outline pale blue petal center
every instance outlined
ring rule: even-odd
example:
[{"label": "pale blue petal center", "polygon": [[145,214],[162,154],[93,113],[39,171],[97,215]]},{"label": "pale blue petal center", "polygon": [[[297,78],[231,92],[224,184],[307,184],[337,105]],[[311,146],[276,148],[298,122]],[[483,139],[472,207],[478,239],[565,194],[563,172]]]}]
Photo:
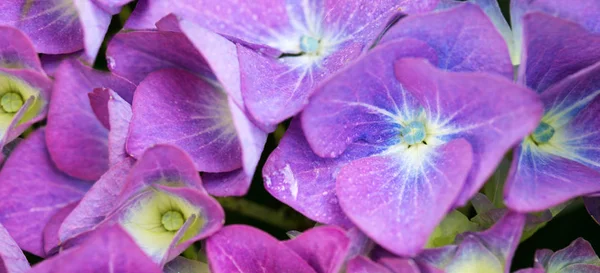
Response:
[{"label": "pale blue petal center", "polygon": [[542,122],[541,122],[535,130],[532,135],[532,137],[535,142],[539,144],[547,143],[553,137],[555,133],[555,129],[550,125],[548,123]]},{"label": "pale blue petal center", "polygon": [[320,42],[320,41],[313,37],[309,36],[302,36],[300,40],[300,49],[305,53],[311,54],[315,53],[319,50]]},{"label": "pale blue petal center", "polygon": [[412,145],[420,143],[421,143],[425,140],[426,136],[426,129],[424,123],[420,121],[412,121],[401,129],[400,133],[407,145]]}]

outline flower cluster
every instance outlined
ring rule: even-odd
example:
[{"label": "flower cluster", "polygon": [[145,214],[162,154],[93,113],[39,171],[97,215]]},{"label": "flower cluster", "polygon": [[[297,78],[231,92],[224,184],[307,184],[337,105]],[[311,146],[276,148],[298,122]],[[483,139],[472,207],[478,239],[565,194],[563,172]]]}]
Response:
[{"label": "flower cluster", "polygon": [[[600,1],[511,0],[508,22],[496,0],[176,0],[4,0],[0,5],[0,265],[0,273],[44,272],[329,273],[509,273],[519,243],[533,235],[568,205],[581,196],[591,216],[599,222],[600,218]],[[247,195],[261,173],[267,193],[316,223],[314,228],[288,232],[290,239],[281,240],[257,228],[226,219],[226,201]],[[517,270],[521,273],[600,272],[600,260],[588,242],[581,238],[562,250],[537,250],[532,268]],[[114,21],[122,21],[122,29],[113,34]],[[270,140],[278,145],[272,152],[264,145]],[[29,260],[36,256],[44,260],[32,266]]]}]

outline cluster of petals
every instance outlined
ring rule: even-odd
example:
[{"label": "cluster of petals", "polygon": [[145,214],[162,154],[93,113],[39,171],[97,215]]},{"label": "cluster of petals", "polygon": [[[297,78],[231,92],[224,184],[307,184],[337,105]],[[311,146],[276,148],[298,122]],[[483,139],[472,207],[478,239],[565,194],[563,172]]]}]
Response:
[{"label": "cluster of petals", "polygon": [[[273,0],[138,0],[122,31],[105,39],[112,17],[133,6],[126,0],[4,0],[0,8],[0,272],[120,272],[417,273],[508,273],[518,245],[573,199],[583,196],[590,215],[600,221],[600,3],[596,0],[511,0],[509,27],[496,0],[309,0],[295,1]],[[320,225],[283,241],[249,225],[225,225],[225,212],[215,197],[245,196],[255,175],[263,176],[264,188],[274,197]],[[533,267],[517,273],[600,272],[600,260],[586,240],[579,238],[562,251],[537,250]],[[501,206],[487,199],[482,188],[504,169],[507,178],[498,185]],[[268,136],[282,124],[289,124],[276,149],[269,155],[262,153]],[[179,255],[200,241],[205,260],[189,260]],[[92,67],[105,40],[107,72]],[[472,205],[478,215],[470,219],[455,209]],[[45,259],[32,268],[22,251]],[[259,170],[261,156],[267,161]]]}]

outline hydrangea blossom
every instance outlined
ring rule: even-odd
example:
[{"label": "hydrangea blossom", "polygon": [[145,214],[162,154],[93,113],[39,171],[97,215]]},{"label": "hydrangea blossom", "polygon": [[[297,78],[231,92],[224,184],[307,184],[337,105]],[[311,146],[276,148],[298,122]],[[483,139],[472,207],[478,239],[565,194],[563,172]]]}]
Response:
[{"label": "hydrangea blossom", "polygon": [[150,258],[140,250],[132,238],[119,226],[114,225],[105,227],[94,234],[83,244],[64,251],[59,255],[48,259],[33,267],[30,273],[60,273],[93,272],[137,272],[158,273],[162,272],[161,268],[150,260]]},{"label": "hydrangea blossom", "polygon": [[18,28],[31,38],[37,52],[47,54],[64,54],[85,50],[85,59],[89,62],[93,62],[97,54],[109,26],[112,15],[120,12],[122,6],[126,4],[131,0],[9,0],[0,2],[0,8],[3,12],[0,18],[0,25],[12,26]]},{"label": "hydrangea blossom", "polygon": [[153,261],[162,265],[178,255],[195,241],[205,238],[220,228],[224,220],[224,212],[215,200],[209,196],[202,187],[200,178],[189,156],[175,147],[166,145],[157,145],[148,149],[134,165],[130,158],[116,165],[100,178],[61,224],[57,234],[61,242],[77,241],[79,237],[84,236],[103,226],[116,223],[123,227],[127,232]]},{"label": "hydrangea blossom", "polygon": [[581,238],[578,238],[567,247],[558,251],[554,252],[548,249],[544,249],[536,251],[535,256],[535,267],[530,269],[525,269],[517,271],[516,273],[562,273],[579,272],[583,273],[592,272],[600,272],[600,260],[589,242]]},{"label": "hydrangea blossom", "polygon": [[[600,35],[587,32],[580,26],[571,22],[540,13],[528,13],[523,20],[523,29],[525,53],[519,76],[521,81],[541,93],[545,113],[537,128],[519,147],[516,151],[511,172],[505,188],[505,202],[510,208],[521,211],[537,211],[552,207],[575,197],[600,191],[600,187],[596,181],[600,177],[598,153],[594,150],[597,143],[595,117],[598,112],[598,78],[600,70],[600,63],[596,63],[584,69],[592,60],[599,60],[598,49],[593,49],[600,40]],[[560,54],[559,60],[551,61],[541,54],[542,48],[546,54]],[[558,29],[562,36],[558,40],[549,39],[548,35],[555,33]]]},{"label": "hydrangea blossom", "polygon": [[128,26],[134,28],[150,28],[161,17],[171,12],[185,20],[182,24],[182,31],[191,37],[203,28],[224,36],[237,43],[237,49],[234,53],[239,60],[239,68],[241,75],[241,94],[247,110],[264,129],[272,129],[274,125],[294,115],[302,109],[315,86],[325,78],[350,62],[371,46],[397,12],[414,13],[429,11],[435,8],[437,1],[378,1],[374,3],[367,1],[285,1],[281,0],[259,1],[191,1],[150,1],[142,2],[142,7],[136,10]]},{"label": "hydrangea blossom", "polygon": [[[415,255],[423,244],[424,240],[461,195],[461,190],[470,191],[485,181],[507,150],[533,129],[541,112],[539,100],[534,94],[503,79],[484,74],[454,74],[437,70],[424,60],[401,60],[383,70],[396,78],[375,75],[356,82],[367,67],[380,66],[382,59],[365,59],[365,61],[328,82],[313,99],[314,103],[305,108],[302,119],[307,138],[316,153],[322,156],[334,156],[342,153],[350,142],[364,142],[373,145],[378,154],[353,161],[343,167],[337,177],[337,193],[342,207],[350,219],[378,243],[401,255]],[[436,202],[436,208],[425,208],[432,202]],[[461,93],[454,92],[457,87]]]},{"label": "hydrangea blossom", "polygon": [[[207,190],[212,194],[221,196],[234,195],[242,195],[247,192],[266,139],[266,134],[253,124],[244,112],[239,102],[239,80],[234,79],[238,72],[229,70],[221,65],[215,66],[214,61],[199,52],[196,48],[200,43],[207,44],[204,40],[193,44],[179,31],[137,31],[117,34],[112,40],[108,49],[109,66],[112,71],[129,79],[138,85],[133,101],[133,113],[127,143],[127,151],[136,158],[147,148],[155,144],[168,143],[178,146],[191,155],[198,171],[202,171]],[[230,42],[212,33],[211,40],[212,46],[234,46]],[[169,16],[160,22],[169,23]]]},{"label": "hydrangea blossom", "polygon": [[[373,65],[378,70],[366,70],[354,79],[377,77],[383,81],[394,79],[392,61],[404,57],[426,57],[443,69],[455,71],[484,71],[497,73],[508,78],[512,78],[512,67],[502,37],[495,32],[493,26],[482,11],[475,6],[467,4],[447,11],[411,16],[401,20],[382,38],[381,44],[354,66],[356,70],[362,65]],[[309,217],[319,222],[333,224],[350,225],[339,205],[335,187],[336,177],[341,167],[351,161],[377,152],[377,148],[367,143],[352,142],[338,157],[325,159],[319,156],[332,157],[330,152],[323,154],[315,150],[316,154],[310,149],[315,147],[306,142],[298,117],[292,123],[278,147],[270,156],[263,170],[267,190],[274,196]],[[472,187],[459,202],[464,204],[481,184],[477,184]],[[386,73],[374,76],[375,71],[383,71],[382,67],[387,67]],[[456,25],[456,29],[445,29],[446,24]],[[340,144],[348,140],[340,137]],[[488,43],[480,43],[481,39],[485,39]],[[446,45],[454,45],[455,51]],[[393,80],[388,84],[395,85]],[[334,135],[342,136],[336,132]]]},{"label": "hydrangea blossom", "polygon": [[[437,70],[423,60],[397,60],[405,56],[425,57],[446,69],[459,71],[484,69],[463,54],[448,54],[441,45],[437,51],[413,39],[400,39],[404,36],[421,38],[431,44],[436,39],[431,33],[405,30],[401,23],[388,32],[396,41],[381,39],[385,43],[341,73],[327,81],[316,93],[302,115],[304,134],[315,153],[322,157],[334,157],[359,151],[355,146],[366,146],[367,153],[359,159],[353,159],[338,170],[335,190],[343,210],[349,218],[379,244],[400,255],[416,255],[424,244],[432,230],[455,203],[463,203],[479,189],[508,149],[534,129],[541,113],[541,104],[535,94],[502,78],[487,74],[451,73]],[[485,56],[485,59],[497,58],[509,68],[503,75],[512,75],[507,50],[503,49],[504,57]],[[482,12],[469,4],[444,13]],[[289,184],[283,189],[294,189],[294,176],[286,175],[281,181]],[[426,205],[432,202],[437,204],[434,209]],[[505,43],[496,33],[499,44]]]},{"label": "hydrangea blossom", "polygon": [[43,120],[46,115],[52,82],[45,74],[41,67],[40,61],[28,37],[17,29],[10,27],[0,27],[0,149],[9,142],[15,139],[34,123]]}]

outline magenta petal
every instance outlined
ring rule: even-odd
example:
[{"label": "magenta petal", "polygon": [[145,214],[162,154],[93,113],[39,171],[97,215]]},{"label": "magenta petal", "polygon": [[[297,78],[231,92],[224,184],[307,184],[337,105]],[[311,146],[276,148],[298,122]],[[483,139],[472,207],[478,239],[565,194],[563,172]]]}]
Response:
[{"label": "magenta petal", "polygon": [[126,151],[126,144],[130,121],[132,116],[132,109],[130,104],[124,100],[114,91],[110,90],[111,94],[110,100],[108,102],[108,107],[110,122],[110,129],[108,137],[109,159],[109,166],[113,166],[124,159],[131,156]]},{"label": "magenta petal", "polygon": [[91,107],[93,112],[96,116],[98,120],[104,127],[110,130],[110,125],[108,109],[108,102],[110,98],[111,94],[111,90],[103,88],[96,88],[91,92],[87,94],[89,98]]},{"label": "magenta petal", "polygon": [[422,263],[428,264],[434,266],[438,268],[443,268],[445,264],[447,264],[452,258],[456,252],[459,246],[453,245],[448,245],[443,247],[426,249],[419,254],[418,261]]},{"label": "magenta petal", "polygon": [[503,14],[500,6],[498,0],[470,0],[469,2],[475,3],[477,5],[482,9],[489,18],[496,28],[500,33],[505,41],[508,47],[513,65],[518,65],[518,55],[521,49],[517,49],[515,45],[514,39],[514,35],[513,31],[510,26]]},{"label": "magenta petal", "polygon": [[157,29],[161,31],[182,32],[179,21],[180,19],[175,15],[171,13],[162,18],[157,22],[155,24]]},{"label": "magenta petal", "polygon": [[568,112],[562,118],[568,119],[573,116],[564,127],[559,130],[564,130],[564,135],[561,141],[567,151],[565,157],[578,162],[600,173],[600,152],[597,148],[600,143],[600,121],[596,118],[600,112],[600,97],[598,96],[600,88],[600,61],[598,63],[581,71],[573,76],[554,86],[560,92],[553,92],[554,88],[549,89],[546,93],[542,95],[542,99],[546,101],[552,101],[552,111],[564,111]]},{"label": "magenta petal", "polygon": [[142,0],[138,0],[135,8],[128,19],[125,24],[124,29],[143,30],[147,30],[156,29],[155,24],[162,18],[169,14],[173,8],[172,2],[166,1]]},{"label": "magenta petal", "polygon": [[[192,21],[205,28],[223,35],[249,44],[262,45],[279,41],[272,41],[290,36],[297,38],[292,34],[299,29],[306,31],[334,31],[344,41],[354,38],[357,42],[365,43],[374,38],[384,29],[389,18],[400,10],[409,13],[427,12],[434,9],[438,0],[417,1],[404,0],[400,1],[388,0],[372,3],[368,0],[352,1],[335,0],[303,2],[287,2],[279,0],[266,0],[251,2],[225,2],[214,0],[205,1],[201,9],[194,1],[184,0],[172,5],[171,10],[179,16]],[[155,14],[159,6],[146,5],[148,14]],[[266,5],[270,9],[264,9]]]},{"label": "magenta petal", "polygon": [[79,14],[79,20],[84,33],[83,38],[85,53],[85,57],[88,62],[93,63],[103,42],[113,15],[97,6],[94,0],[86,0],[84,1],[72,1]]},{"label": "magenta petal", "polygon": [[366,156],[380,149],[372,148],[368,145],[355,144],[349,151],[334,159],[322,158],[313,153],[302,132],[300,118],[295,118],[278,146],[269,157],[263,168],[263,175],[266,189],[271,195],[312,219],[320,223],[341,225],[346,227],[352,225],[338,204],[338,200],[335,190],[335,178],[341,167],[352,160]]},{"label": "magenta petal", "polygon": [[145,255],[123,229],[118,226],[114,225],[97,232],[82,245],[65,251],[60,254],[37,265],[29,272],[34,273],[68,273],[91,272],[133,272],[160,273],[163,271]]},{"label": "magenta petal", "polygon": [[[568,2],[549,0],[539,0],[535,1],[523,0],[515,0],[511,5],[511,13],[513,13],[515,6],[526,11],[540,11],[561,18],[576,22],[592,32],[600,33],[600,24],[597,19],[597,15],[600,11],[600,3],[594,0],[572,0]],[[520,10],[516,12],[521,12]]]},{"label": "magenta petal", "polygon": [[509,272],[511,261],[512,263],[513,256],[519,244],[525,223],[526,219],[525,215],[511,211],[507,211],[503,217],[496,224],[486,231],[475,234],[484,244],[505,266],[505,272]]},{"label": "magenta petal", "polygon": [[205,61],[209,64],[211,69],[219,83],[223,86],[224,91],[231,97],[240,108],[245,109],[242,97],[240,78],[240,67],[238,59],[238,55],[236,45],[232,42],[217,34],[201,27],[187,20],[183,20],[178,24],[182,31],[188,38],[202,55]]},{"label": "magenta petal", "polygon": [[201,178],[202,176],[203,185],[209,194],[222,197],[227,196],[242,196],[247,193],[253,177],[247,175],[243,168],[240,168],[233,171],[218,173],[213,173],[203,172]]},{"label": "magenta petal", "polygon": [[505,200],[506,205],[514,210],[525,212],[530,212],[543,210],[560,204],[578,196],[600,191],[600,186],[598,182],[599,173],[577,162],[537,150],[537,147],[532,147],[532,144],[526,144],[519,147],[515,152],[511,173],[505,187]]},{"label": "magenta petal", "polygon": [[[405,256],[414,256],[423,248],[430,234],[452,206],[461,189],[471,167],[471,148],[468,142],[463,139],[457,139],[436,148],[422,159],[403,158],[401,153],[393,153],[369,157],[353,161],[342,168],[337,178],[337,192],[341,207],[351,220],[372,239],[380,245],[398,255]],[[436,203],[436,207],[426,205]]]},{"label": "magenta petal", "polygon": [[72,2],[66,2],[62,0],[34,1],[22,0],[10,0],[0,2],[0,10],[3,10],[3,15],[0,19],[0,25],[10,25],[18,28],[29,36],[35,46],[37,53],[56,54],[70,53],[83,48],[83,30],[78,19],[79,15],[74,7]]},{"label": "magenta petal", "polygon": [[372,261],[365,257],[361,256],[357,256],[348,262],[347,273],[393,273],[385,267]]},{"label": "magenta petal", "polygon": [[[290,28],[290,24],[285,1],[277,0],[245,1],[238,2],[210,0],[204,1],[200,7],[194,0],[182,0],[172,5],[174,14],[199,24],[200,26],[220,34],[254,44],[265,44],[267,38],[271,36],[273,32],[284,31]],[[293,7],[299,4],[292,4]]]},{"label": "magenta petal", "polygon": [[30,269],[30,265],[23,253],[15,241],[11,237],[7,230],[0,224],[0,272],[7,273],[23,273]]},{"label": "magenta petal", "polygon": [[262,153],[267,138],[267,134],[254,124],[239,107],[234,101],[233,97],[229,97],[229,107],[232,117],[232,118],[242,150],[242,163],[245,173],[248,177],[252,177],[254,174]]},{"label": "magenta petal", "polygon": [[538,92],[542,92],[552,85],[588,66],[600,61],[600,34],[590,33],[582,27],[572,22],[541,13],[536,12],[525,15],[523,19],[523,36],[524,49],[522,65],[519,69],[519,80]]},{"label": "magenta petal", "polygon": [[43,241],[45,254],[52,257],[61,245],[61,241],[59,237],[59,229],[61,225],[67,216],[72,212],[74,208],[78,205],[79,201],[76,201],[72,203],[63,207],[54,214],[50,219],[44,228],[43,235]]},{"label": "magenta petal", "polygon": [[0,66],[10,68],[25,68],[34,70],[41,73],[44,73],[41,66],[41,63],[30,39],[22,32],[16,28],[0,26]]},{"label": "magenta petal", "polygon": [[353,59],[359,56],[362,51],[361,45],[357,43],[352,43],[340,49],[326,58],[321,66],[317,68],[307,67],[301,64],[294,64],[295,60],[281,59],[273,59],[242,46],[238,44],[238,53],[240,65],[242,92],[244,102],[249,112],[263,127],[268,128],[298,113],[308,102],[308,98],[312,93],[313,89],[322,79],[338,70]]},{"label": "magenta petal", "polygon": [[73,53],[63,54],[39,54],[43,69],[47,75],[51,77],[55,77],[56,71],[60,65],[64,60],[71,59],[77,59],[81,57],[85,52],[82,50]]},{"label": "magenta petal", "polygon": [[[209,236],[220,228],[224,221],[224,213],[218,202],[207,194],[202,187],[199,175],[188,155],[176,147],[168,145],[157,145],[148,149],[134,165],[126,177],[123,173],[119,176],[119,172],[126,172],[126,169],[118,169],[103,181],[98,181],[102,186],[94,187],[82,202],[78,209],[79,214],[73,213],[73,219],[67,219],[62,230],[67,238],[69,234],[76,234],[92,227],[97,223],[102,226],[117,222],[126,228],[130,234],[140,246],[156,263],[164,264],[178,255],[194,242]],[[154,225],[156,220],[161,221],[160,211],[164,207],[172,206],[186,214],[185,224],[176,233],[169,233],[162,229],[156,230]],[[128,178],[124,186],[120,176]],[[155,235],[155,240],[148,236],[148,232]],[[200,217],[201,221],[195,221]]]},{"label": "magenta petal", "polygon": [[345,231],[339,228],[332,226],[323,226],[321,227],[316,227],[302,233],[297,237],[291,240],[284,242],[284,245],[288,247],[297,253],[301,257],[318,273],[339,273],[344,262],[350,246],[350,239],[345,235]]},{"label": "magenta petal", "polygon": [[113,166],[129,156],[127,153],[125,148],[129,126],[132,115],[131,105],[120,97],[118,93],[106,88],[101,88],[99,89],[94,89],[94,92],[88,94],[92,108],[98,119],[105,127],[109,129],[108,137],[109,161],[109,166]]},{"label": "magenta petal", "polygon": [[64,220],[58,231],[58,237],[62,243],[82,233],[92,229],[103,220],[113,210],[118,197],[126,182],[126,177],[134,162],[134,159],[127,159],[122,162],[110,168],[92,187],[83,197],[79,203],[68,216]]},{"label": "magenta petal", "polygon": [[122,7],[129,3],[130,2],[132,2],[132,0],[92,0],[97,6],[110,13],[111,14],[117,14],[121,11]]},{"label": "magenta petal", "polygon": [[365,255],[371,252],[375,246],[374,242],[372,242],[368,236],[362,232],[355,226],[353,226],[347,230],[346,234],[350,240],[350,248],[346,257],[347,260],[359,255]]},{"label": "magenta petal", "polygon": [[53,88],[52,101],[48,115],[47,138],[48,148],[53,160],[59,169],[74,177],[92,181],[97,179],[109,168],[108,155],[108,130],[98,120],[94,114],[87,94],[96,88],[101,87],[109,88],[116,91],[123,98],[127,101],[131,101],[135,86],[123,79],[108,73],[96,71],[74,60],[68,60],[62,64],[56,74],[56,80]]},{"label": "magenta petal", "polygon": [[0,209],[3,213],[0,217],[0,221],[10,233],[21,248],[38,256],[44,256],[42,236],[43,229],[52,216],[63,207],[75,201],[79,200],[91,185],[90,184],[68,176],[59,171],[53,164],[47,151],[44,136],[45,129],[39,129],[19,145],[8,159],[0,172],[0,194],[4,202],[0,202]]},{"label": "magenta petal", "polygon": [[513,79],[513,69],[506,42],[486,15],[480,8],[472,4],[464,4],[447,11],[411,16],[403,19],[391,28],[383,37],[380,43],[384,44],[389,41],[400,38],[414,38],[425,42],[435,50],[438,56],[438,67],[444,69],[452,71],[479,71],[495,73]]},{"label": "magenta petal", "polygon": [[[419,267],[416,262],[410,259],[396,258],[383,258],[378,260],[378,264],[379,263],[387,267],[391,272],[396,273],[421,273]],[[431,273],[429,272],[422,272],[425,273]]]},{"label": "magenta petal", "polygon": [[439,122],[451,127],[447,129],[442,129],[440,134],[452,137],[466,138],[473,147],[473,166],[461,195],[455,203],[459,206],[464,205],[481,187],[494,171],[507,151],[518,143],[537,127],[543,112],[542,103],[536,94],[530,90],[505,79],[494,75],[474,73],[450,73],[438,70],[425,61],[404,59],[396,62],[396,75],[400,83],[424,106],[428,117],[434,117]]},{"label": "magenta petal", "polygon": [[425,43],[414,39],[401,39],[377,47],[368,54],[343,71],[330,78],[327,82],[317,89],[302,114],[302,126],[307,140],[315,153],[322,157],[336,157],[343,153],[352,142],[365,142],[369,144],[384,146],[390,145],[389,141],[397,136],[394,114],[403,114],[403,112],[418,108],[417,102],[399,85],[394,75],[393,60],[399,59],[403,57],[420,57],[429,59],[433,63],[437,63],[435,51]]},{"label": "magenta petal", "polygon": [[263,231],[248,226],[236,225],[231,225],[223,228],[218,232],[207,239],[206,244],[207,256],[212,273],[227,273],[231,272],[250,273],[255,272],[260,267],[264,273],[279,273],[283,272],[306,273],[316,273],[301,257],[292,250]]},{"label": "magenta petal", "polygon": [[179,185],[183,185],[203,191],[202,183],[199,174],[195,168],[192,160],[188,154],[172,145],[161,144],[153,146],[147,149],[139,160],[135,164],[127,178],[127,184],[120,194],[120,200],[123,201],[143,188],[157,184],[168,182],[175,182]]},{"label": "magenta petal", "polygon": [[162,31],[136,31],[132,32],[123,32],[116,35],[111,39],[107,49],[107,60],[110,70],[114,73],[130,80],[134,83],[138,84],[149,74],[154,71],[167,68],[178,68],[207,77],[213,78],[210,68],[204,59],[185,36],[181,33]]},{"label": "magenta petal", "polygon": [[545,104],[547,118],[556,121],[552,124],[557,127],[556,147],[551,149],[546,146],[538,146],[530,140],[524,142],[516,152],[511,170],[511,174],[505,188],[505,201],[510,208],[521,211],[535,211],[552,207],[575,197],[594,193],[600,191],[597,179],[600,174],[600,154],[596,148],[600,143],[597,114],[600,108],[600,97],[597,97],[600,86],[600,62],[573,75],[554,85],[544,92],[541,97]]},{"label": "magenta petal", "polygon": [[224,172],[234,170],[242,166],[242,151],[234,124],[227,95],[199,77],[182,70],[167,69],[151,73],[138,87],[133,104],[133,112],[127,145],[128,152],[137,157],[141,155],[145,149],[153,145],[163,143],[170,143],[186,151],[194,160],[197,170],[212,172]]}]

